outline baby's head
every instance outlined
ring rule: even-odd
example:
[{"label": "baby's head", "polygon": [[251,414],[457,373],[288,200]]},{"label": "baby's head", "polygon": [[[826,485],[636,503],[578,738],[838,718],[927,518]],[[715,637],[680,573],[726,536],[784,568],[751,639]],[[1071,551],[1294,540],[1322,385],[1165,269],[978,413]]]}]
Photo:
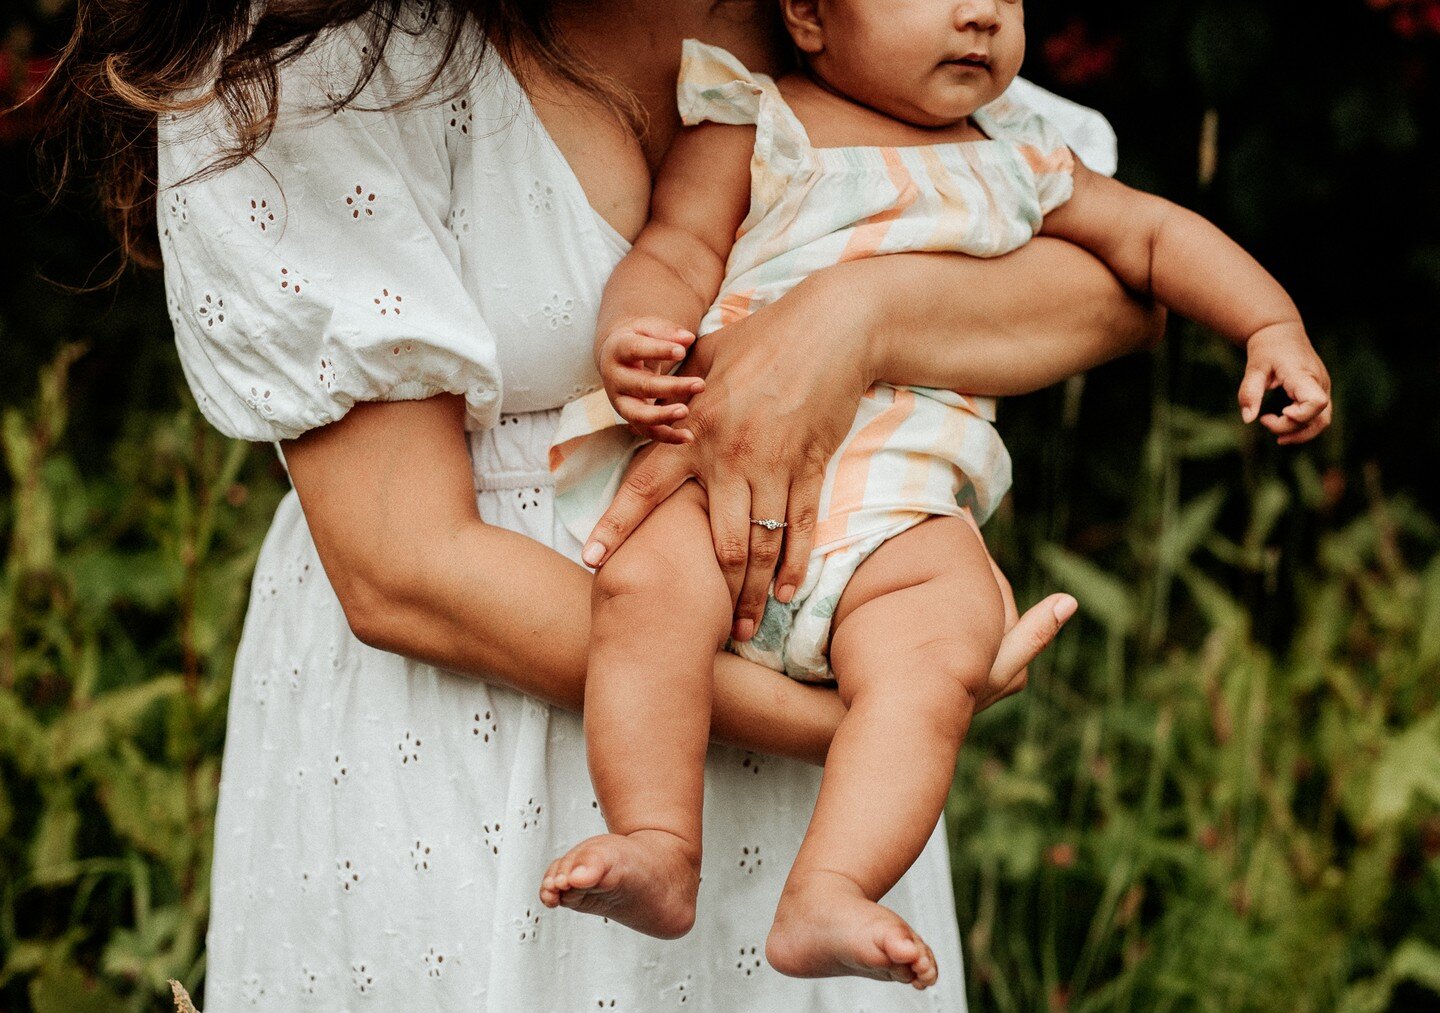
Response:
[{"label": "baby's head", "polygon": [[1023,0],[780,0],[787,28],[813,74],[831,89],[894,118],[927,128],[955,124],[1002,94],[1019,72],[1025,46]]}]

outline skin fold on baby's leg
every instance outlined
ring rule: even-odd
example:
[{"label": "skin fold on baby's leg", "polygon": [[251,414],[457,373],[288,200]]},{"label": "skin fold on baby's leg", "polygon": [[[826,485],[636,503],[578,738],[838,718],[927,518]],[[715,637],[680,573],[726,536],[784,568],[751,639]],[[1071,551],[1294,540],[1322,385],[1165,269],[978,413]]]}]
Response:
[{"label": "skin fold on baby's leg", "polygon": [[877,903],[917,858],[935,827],[953,778],[955,760],[974,710],[973,691],[987,675],[1004,632],[1002,597],[979,533],[967,519],[937,516],[887,541],[860,565],[839,602],[831,637],[830,663],[848,710],[829,752],[815,813],[784,889],[767,945],[767,958],[778,971],[798,977],[857,975],[929,987],[939,973],[931,949],[900,916]]},{"label": "skin fold on baby's leg", "polygon": [[685,934],[693,924],[700,863],[704,765],[709,733],[714,655],[728,635],[733,602],[714,552],[704,493],[691,482],[655,510],[597,573],[592,600],[592,636],[585,695],[584,723],[591,776],[609,833],[583,841],[551,865],[543,877],[540,896],[545,904],[606,916],[649,935],[670,939]]}]

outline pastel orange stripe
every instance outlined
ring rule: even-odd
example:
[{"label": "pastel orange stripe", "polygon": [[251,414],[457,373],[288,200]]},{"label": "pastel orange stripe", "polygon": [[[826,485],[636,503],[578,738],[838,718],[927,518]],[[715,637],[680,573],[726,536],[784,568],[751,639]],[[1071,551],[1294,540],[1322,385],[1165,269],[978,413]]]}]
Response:
[{"label": "pastel orange stripe", "polygon": [[891,223],[897,219],[915,203],[919,195],[918,189],[896,148],[880,148],[890,182],[895,186],[898,195],[893,205],[857,224],[837,261],[842,263],[875,255],[889,232]]},{"label": "pastel orange stripe", "polygon": [[915,411],[916,394],[909,389],[897,389],[891,405],[869,422],[858,432],[835,462],[826,519],[817,526],[817,543],[822,545],[844,537],[847,521],[847,507],[857,506],[863,502],[872,458]]}]

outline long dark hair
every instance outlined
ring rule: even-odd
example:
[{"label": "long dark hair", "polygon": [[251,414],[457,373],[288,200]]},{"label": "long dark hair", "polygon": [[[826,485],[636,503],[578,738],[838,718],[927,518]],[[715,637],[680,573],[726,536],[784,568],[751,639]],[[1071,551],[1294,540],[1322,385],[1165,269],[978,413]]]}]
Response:
[{"label": "long dark hair", "polygon": [[155,218],[157,117],[216,102],[223,110],[232,140],[206,172],[221,171],[253,155],[268,139],[277,119],[280,68],[305,53],[325,30],[353,24],[367,36],[353,82],[331,104],[337,110],[354,102],[372,78],[394,33],[443,32],[439,56],[427,81],[402,102],[415,101],[433,89],[451,62],[470,62],[472,78],[480,63],[467,41],[496,46],[524,81],[525,66],[540,68],[601,97],[622,117],[631,112],[625,98],[565,45],[556,28],[552,3],[539,0],[253,0],[77,0],[74,28],[43,93],[47,104],[42,149],[54,171],[56,193],[80,179],[94,179],[109,224],[120,245],[121,261],[156,267],[159,257]]}]

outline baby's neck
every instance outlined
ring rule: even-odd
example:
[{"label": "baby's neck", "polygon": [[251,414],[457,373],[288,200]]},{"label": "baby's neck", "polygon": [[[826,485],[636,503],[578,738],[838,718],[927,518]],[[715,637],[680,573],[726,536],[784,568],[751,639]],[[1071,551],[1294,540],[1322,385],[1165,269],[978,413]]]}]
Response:
[{"label": "baby's neck", "polygon": [[906,147],[983,140],[987,137],[974,123],[973,117],[967,116],[956,122],[936,127],[920,126],[894,117],[869,106],[802,72],[796,72],[782,76],[777,82],[782,95],[805,128],[813,146],[819,148],[869,146],[882,147]]}]

